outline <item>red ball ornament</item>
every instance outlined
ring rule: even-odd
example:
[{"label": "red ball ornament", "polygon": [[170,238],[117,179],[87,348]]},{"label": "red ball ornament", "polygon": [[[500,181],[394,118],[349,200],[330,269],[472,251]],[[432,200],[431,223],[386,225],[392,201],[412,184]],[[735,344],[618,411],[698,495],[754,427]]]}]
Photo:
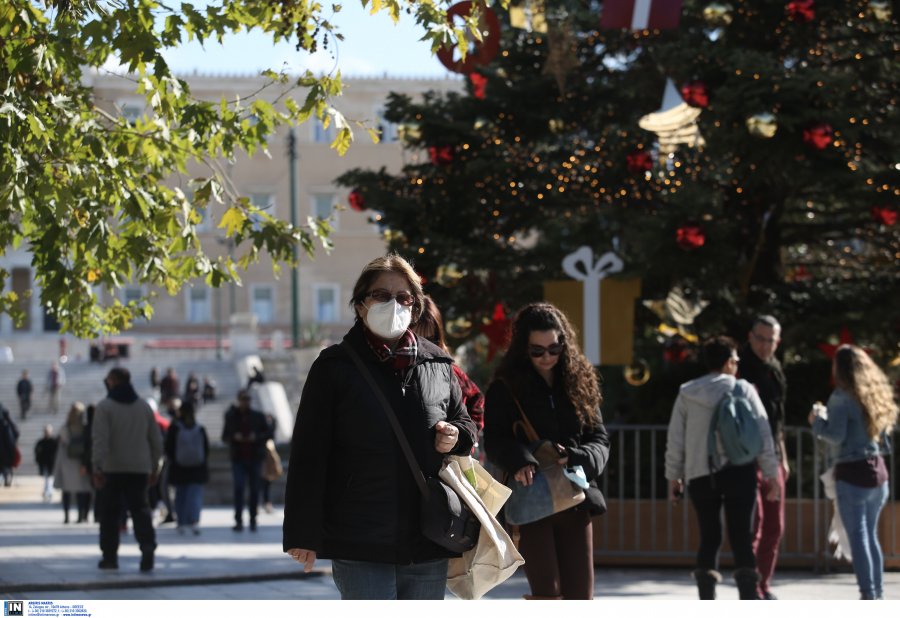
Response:
[{"label": "red ball ornament", "polygon": [[485,99],[486,93],[486,89],[488,82],[488,78],[478,73],[470,73],[468,77],[472,85],[473,95],[476,99]]},{"label": "red ball ornament", "polygon": [[692,81],[683,85],[680,90],[683,99],[689,106],[700,108],[706,108],[709,104],[709,97],[706,85],[701,81]]},{"label": "red ball ornament", "polygon": [[[494,58],[499,51],[500,45],[500,24],[496,14],[492,9],[482,5],[481,10],[481,22],[479,26],[482,33],[482,41],[471,40],[468,52],[464,61],[453,59],[455,47],[442,47],[437,52],[438,59],[448,70],[464,74],[470,74],[476,66],[487,64]],[[447,20],[452,26],[454,17],[467,18],[470,14],[474,3],[469,0],[465,0],[450,7],[447,11]]]},{"label": "red ball ornament", "polygon": [[786,7],[788,17],[792,20],[802,23],[807,23],[811,21],[815,18],[815,4],[814,0],[795,0],[788,3]]},{"label": "red ball ornament", "polygon": [[892,226],[896,224],[898,219],[898,213],[895,208],[888,206],[875,206],[871,211],[873,219],[879,224],[887,226]]},{"label": "red ball ornament", "polygon": [[646,150],[638,149],[626,155],[626,163],[628,171],[633,174],[639,174],[648,171],[652,169],[652,157]]},{"label": "red ball ornament", "polygon": [[431,161],[433,165],[437,166],[450,164],[454,159],[453,150],[450,146],[430,146],[428,150]]},{"label": "red ball ornament", "polygon": [[365,200],[362,194],[358,189],[353,189],[348,195],[348,201],[351,208],[356,211],[361,212],[366,209],[365,204]]},{"label": "red ball ornament", "polygon": [[820,123],[803,130],[803,139],[806,144],[818,150],[823,150],[832,144],[834,137],[834,133],[832,127],[826,123]]},{"label": "red ball ornament", "polygon": [[704,245],[706,239],[705,232],[701,226],[694,224],[688,224],[678,228],[676,232],[676,242],[681,249],[688,251],[698,249]]}]

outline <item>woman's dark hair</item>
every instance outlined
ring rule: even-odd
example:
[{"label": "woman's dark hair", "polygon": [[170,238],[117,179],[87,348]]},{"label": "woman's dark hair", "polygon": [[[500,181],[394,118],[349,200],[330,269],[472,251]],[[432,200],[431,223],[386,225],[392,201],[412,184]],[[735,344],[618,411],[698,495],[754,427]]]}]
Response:
[{"label": "woman's dark hair", "polygon": [[562,379],[566,394],[575,407],[580,420],[584,425],[595,427],[602,422],[599,409],[602,402],[602,397],[594,368],[578,347],[574,330],[563,312],[550,303],[532,303],[520,309],[513,320],[510,342],[506,352],[495,371],[494,377],[508,380],[514,389],[523,376],[534,369],[528,353],[529,337],[532,331],[556,331],[559,335],[559,342],[563,344],[563,350],[553,372]]},{"label": "woman's dark hair", "polygon": [[702,346],[701,353],[701,360],[707,371],[718,371],[722,369],[727,361],[737,350],[737,343],[732,338],[725,336],[717,336],[705,340]]},{"label": "woman's dark hair", "polygon": [[179,418],[185,426],[190,427],[196,424],[196,413],[194,405],[191,401],[183,401],[179,409]]},{"label": "woman's dark hair", "polygon": [[388,255],[374,259],[365,266],[354,286],[352,296],[349,304],[356,314],[357,321],[360,317],[356,311],[356,305],[364,302],[370,287],[381,274],[387,272],[392,272],[402,275],[408,280],[411,292],[415,299],[413,303],[411,324],[415,324],[423,313],[424,295],[421,284],[421,278],[415,271],[410,263],[397,254],[388,254]]},{"label": "woman's dark hair", "polygon": [[430,296],[425,295],[423,299],[423,310],[421,315],[412,330],[416,334],[435,344],[446,352],[450,353],[446,343],[441,312]]}]

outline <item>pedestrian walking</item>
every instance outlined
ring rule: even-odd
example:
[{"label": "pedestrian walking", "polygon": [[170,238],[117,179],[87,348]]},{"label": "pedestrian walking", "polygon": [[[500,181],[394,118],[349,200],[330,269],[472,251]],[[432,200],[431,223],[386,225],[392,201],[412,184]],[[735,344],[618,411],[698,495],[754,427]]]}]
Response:
[{"label": "pedestrian walking", "polygon": [[77,523],[87,522],[91,504],[92,490],[91,480],[82,461],[86,445],[86,408],[82,402],[74,402],[71,406],[65,424],[61,427],[59,435],[59,445],[53,473],[54,487],[62,491],[62,506],[64,514],[64,523],[70,523],[69,511],[74,496],[77,513]]},{"label": "pedestrian walking", "polygon": [[889,494],[889,475],[883,455],[889,452],[889,433],[897,423],[898,409],[890,383],[885,375],[864,350],[856,346],[842,345],[837,349],[833,362],[832,371],[835,387],[824,410],[817,405],[808,417],[814,435],[831,445],[831,454],[836,460],[835,471],[837,508],[848,537],[852,555],[852,562],[862,600],[884,599],[883,579],[884,563],[882,550],[878,538],[878,521]]},{"label": "pedestrian walking", "polygon": [[179,396],[180,392],[180,384],[174,367],[168,367],[164,376],[160,381],[159,385],[160,397],[160,406],[164,408],[169,407],[171,400]]},{"label": "pedestrian walking", "polygon": [[59,407],[59,400],[61,391],[66,382],[66,376],[62,367],[55,361],[53,361],[47,376],[48,408],[51,414],[57,414]]},{"label": "pedestrian walking", "polygon": [[102,558],[98,565],[99,569],[118,569],[119,530],[121,519],[121,505],[123,500],[134,522],[134,533],[141,551],[140,570],[145,572],[153,569],[156,538],[147,497],[148,487],[156,484],[163,454],[162,437],[149,404],[139,397],[132,386],[130,373],[125,367],[114,367],[104,379],[109,395],[96,406],[93,428],[93,477],[101,497],[100,542]]},{"label": "pedestrian walking", "polygon": [[190,372],[185,382],[184,401],[189,402],[195,409],[199,406],[200,402],[201,389],[199,380],[194,372]]},{"label": "pedestrian walking", "polygon": [[[731,338],[720,336],[705,340],[701,353],[703,363],[708,372],[705,376],[682,384],[674,404],[668,428],[665,458],[665,475],[669,482],[669,498],[677,503],[684,495],[685,485],[697,518],[700,536],[696,567],[693,574],[701,601],[716,599],[716,584],[722,580],[719,571],[719,553],[722,542],[722,512],[723,508],[735,566],[734,575],[741,600],[760,599],[757,588],[759,580],[752,544],[752,520],[755,509],[757,489],[757,464],[762,469],[764,478],[774,481],[778,474],[778,463],[765,410],[755,388],[745,380],[736,378],[739,360],[736,343]],[[753,461],[741,464],[730,462],[720,440],[715,440],[715,452],[708,452],[711,423],[723,398],[731,392],[747,401],[761,441],[761,450]],[[780,498],[778,482],[768,482],[765,500],[772,501]]]},{"label": "pedestrian walking", "polygon": [[247,496],[246,502],[249,518],[249,530],[254,533],[257,529],[257,517],[262,463],[266,452],[265,443],[271,437],[264,415],[260,412],[251,408],[251,395],[245,388],[238,392],[236,405],[232,405],[225,413],[222,441],[229,445],[233,482],[234,517],[235,523],[232,529],[237,532],[244,530],[243,514],[246,492]]},{"label": "pedestrian walking", "polygon": [[52,494],[55,464],[59,443],[58,438],[53,434],[54,430],[53,426],[48,424],[44,428],[43,435],[41,439],[36,442],[34,449],[35,462],[38,466],[39,473],[43,479],[42,500],[49,503],[52,499]]},{"label": "pedestrian walking", "polygon": [[215,400],[216,396],[216,382],[208,376],[204,376],[202,387],[202,400],[204,404]]},{"label": "pedestrian walking", "polygon": [[600,412],[602,398],[595,369],[579,348],[574,330],[566,316],[550,303],[533,303],[518,311],[513,321],[510,343],[496,370],[486,394],[485,409],[484,446],[487,457],[505,474],[525,486],[531,486],[540,472],[540,463],[533,451],[537,446],[523,430],[523,422],[530,423],[540,441],[551,441],[559,458],[558,463],[565,468],[582,467],[586,488],[584,502],[519,527],[519,550],[525,560],[525,571],[531,592],[526,599],[592,599],[594,586],[593,541],[592,516],[606,511],[605,501],[596,482],[608,462],[610,443]]},{"label": "pedestrian walking", "polygon": [[8,487],[12,485],[14,470],[19,464],[20,455],[17,444],[20,435],[18,428],[6,407],[0,404],[0,475],[2,475],[4,486]]},{"label": "pedestrian walking", "polygon": [[476,439],[476,428],[466,412],[452,369],[452,359],[441,349],[409,330],[422,314],[424,299],[419,276],[408,262],[395,254],[373,259],[365,267],[354,285],[350,304],[357,318],[341,343],[324,349],[311,366],[301,397],[291,444],[285,499],[283,550],[310,572],[317,558],[330,558],[334,581],[343,600],[391,599],[442,600],[445,595],[449,557],[457,555],[427,539],[421,532],[419,509],[421,494],[374,387],[386,398],[424,476],[436,477],[446,454],[468,455]]},{"label": "pedestrian walking", "polygon": [[758,470],[759,491],[757,495],[756,515],[753,521],[753,547],[760,579],[758,589],[761,600],[775,600],[776,596],[770,590],[771,581],[776,568],[779,548],[784,529],[785,515],[785,485],[790,473],[785,443],[785,405],[787,389],[787,381],[780,363],[775,354],[780,342],[781,325],[773,316],[761,315],[756,317],[748,334],[748,340],[739,351],[740,362],[738,376],[753,384],[766,411],[779,464],[777,481],[780,498],[771,502],[762,498],[768,493],[768,482]]},{"label": "pedestrian walking", "polygon": [[20,418],[25,421],[28,411],[30,410],[32,401],[33,385],[30,379],[28,370],[23,370],[19,381],[17,382],[16,391],[20,406]]},{"label": "pedestrian walking", "polygon": [[178,533],[183,534],[189,529],[196,535],[200,534],[199,524],[203,501],[204,486],[209,480],[208,460],[209,454],[209,442],[205,428],[197,422],[195,408],[191,401],[182,402],[178,417],[170,426],[165,438],[165,450],[169,466],[169,483],[175,487],[175,509]]}]

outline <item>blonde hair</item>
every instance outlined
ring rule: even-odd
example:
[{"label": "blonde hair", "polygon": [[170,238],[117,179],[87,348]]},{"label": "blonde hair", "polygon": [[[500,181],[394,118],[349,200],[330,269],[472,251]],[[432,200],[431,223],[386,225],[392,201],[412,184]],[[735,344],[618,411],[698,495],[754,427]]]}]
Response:
[{"label": "blonde hair", "polygon": [[86,409],[84,404],[76,401],[71,406],[67,418],[66,425],[69,427],[84,426],[84,417]]},{"label": "blonde hair", "polygon": [[863,410],[867,432],[870,438],[875,439],[883,432],[891,430],[896,423],[898,415],[898,407],[894,399],[893,392],[887,377],[864,350],[856,346],[846,344],[839,347],[834,357],[834,375],[836,384],[851,393]]}]

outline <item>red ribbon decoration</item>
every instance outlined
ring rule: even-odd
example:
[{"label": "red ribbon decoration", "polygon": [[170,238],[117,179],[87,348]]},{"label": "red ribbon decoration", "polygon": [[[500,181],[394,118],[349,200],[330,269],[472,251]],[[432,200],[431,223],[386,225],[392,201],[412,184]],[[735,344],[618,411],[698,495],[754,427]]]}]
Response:
[{"label": "red ribbon decoration", "polygon": [[449,146],[430,146],[428,150],[431,161],[433,165],[447,165],[453,161],[453,149]]},{"label": "red ribbon decoration", "polygon": [[896,224],[898,219],[898,214],[897,210],[889,206],[876,206],[871,209],[872,216],[875,221],[886,226],[892,226]]},{"label": "red ribbon decoration", "polygon": [[470,73],[468,76],[472,86],[474,98],[482,100],[485,99],[486,93],[486,89],[488,82],[488,78],[478,73]]},{"label": "red ribbon decoration", "polygon": [[705,83],[701,81],[692,81],[683,85],[680,90],[683,99],[689,106],[700,108],[706,108],[709,104],[709,96]]},{"label": "red ribbon decoration", "polygon": [[626,156],[626,164],[629,172],[635,174],[646,172],[652,169],[652,159],[650,154],[642,149],[638,149],[630,153]]},{"label": "red ribbon decoration", "polygon": [[814,0],[795,0],[787,3],[787,12],[790,19],[803,23],[807,23],[813,20],[815,16]]},{"label": "red ribbon decoration", "polygon": [[834,135],[832,127],[826,123],[820,123],[803,130],[803,141],[807,144],[818,150],[823,150],[833,143]]},{"label": "red ribbon decoration", "polygon": [[[470,74],[476,66],[487,64],[498,54],[500,46],[500,23],[495,12],[489,8],[482,5],[481,10],[482,21],[479,25],[482,32],[482,41],[473,41],[465,60],[454,60],[453,53],[456,46],[440,48],[437,52],[438,59],[448,70],[464,74]],[[447,21],[452,25],[454,16],[466,17],[470,15],[474,3],[470,0],[465,0],[450,7],[447,11]]]},{"label": "red ribbon decoration", "polygon": [[687,251],[698,249],[705,244],[706,237],[703,228],[695,224],[688,224],[678,228],[676,232],[676,241],[679,247]]}]

